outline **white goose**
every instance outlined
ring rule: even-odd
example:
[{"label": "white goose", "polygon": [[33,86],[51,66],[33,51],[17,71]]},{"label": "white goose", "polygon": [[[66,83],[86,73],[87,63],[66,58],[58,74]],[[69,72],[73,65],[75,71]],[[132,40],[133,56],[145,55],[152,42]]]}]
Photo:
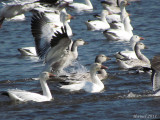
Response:
[{"label": "white goose", "polygon": [[135,48],[135,52],[137,56],[138,59],[128,59],[130,60],[126,59],[128,60],[124,59],[117,59],[117,62],[120,68],[127,69],[131,68],[144,67],[150,68],[150,63],[149,59],[142,54],[140,50],[142,49],[146,49],[146,46],[142,43],[136,43]]},{"label": "white goose", "polygon": [[133,29],[130,24],[129,20],[126,16],[124,24],[120,23],[118,25],[118,29],[113,29],[105,30],[103,33],[103,34],[107,39],[112,40],[127,41],[129,41],[133,35],[132,29]]},{"label": "white goose", "polygon": [[7,3],[4,3],[4,7],[0,10],[0,29],[1,27],[3,22],[6,18],[10,18],[15,17],[15,16],[24,14],[24,13],[32,11],[33,9],[38,7],[42,7],[41,4],[41,3],[45,4],[49,4],[53,5],[57,3],[56,2],[59,0],[50,1],[44,0],[30,0],[26,1],[14,0],[13,2],[9,3],[5,4]]},{"label": "white goose", "polygon": [[154,56],[154,57],[151,62],[152,73],[151,78],[153,90],[155,92],[154,96],[160,96],[160,56],[158,55],[159,56]]},{"label": "white goose", "polygon": [[21,47],[23,48],[18,48],[18,50],[21,54],[23,56],[37,56],[36,50],[35,47]]},{"label": "white goose", "polygon": [[98,77],[96,73],[98,71],[101,69],[106,69],[106,67],[101,65],[102,64],[96,63],[95,63],[91,65],[90,74],[91,78],[91,82],[90,82],[87,80],[83,81],[85,80],[77,81],[76,83],[68,85],[63,85],[59,88],[71,91],[76,91],[83,90],[87,92],[92,93],[100,92],[104,89],[104,85]]},{"label": "white goose", "polygon": [[108,16],[108,11],[104,10],[103,10],[101,14],[101,20],[92,20],[94,21],[89,20],[85,22],[87,26],[88,30],[105,30],[110,28],[110,26],[107,21],[106,18],[107,14]]},{"label": "white goose", "polygon": [[123,9],[125,9],[125,7],[127,4],[127,2],[123,2],[123,0],[121,3],[122,9],[123,7],[122,11],[121,20],[123,24],[121,24],[125,26],[120,28],[122,29],[113,29],[105,30],[103,33],[106,38],[110,40],[118,40],[125,41],[129,41],[133,35],[132,29],[133,31],[133,29],[130,23],[129,14],[124,10]]},{"label": "white goose", "polygon": [[92,4],[90,0],[85,0],[85,4],[81,3],[74,3],[74,2],[70,4],[69,3],[69,7],[78,12],[86,11],[90,11],[94,9],[93,8]]},{"label": "white goose", "polygon": [[124,58],[129,59],[138,59],[136,54],[135,53],[134,48],[136,43],[140,41],[140,40],[144,40],[145,39],[136,35],[133,35],[130,40],[130,44],[132,48],[132,51],[127,50],[118,52],[116,53],[115,57],[118,59]]},{"label": "white goose", "polygon": [[39,2],[35,2],[39,0],[34,0],[31,2],[16,2],[16,1],[12,3],[4,4],[4,6],[0,11],[0,29],[2,25],[2,24],[6,17],[7,18],[11,18],[15,16],[20,15],[33,9],[34,8],[39,6],[40,4]]},{"label": "white goose", "polygon": [[110,1],[102,1],[101,4],[103,8],[114,14],[120,14],[121,13],[120,6],[121,1],[119,0],[114,0]]},{"label": "white goose", "polygon": [[10,97],[11,100],[16,101],[26,102],[27,101],[33,101],[38,102],[51,101],[53,99],[52,96],[52,95],[46,81],[47,80],[52,76],[54,76],[53,74],[46,72],[42,72],[39,77],[40,79],[40,83],[42,88],[43,94],[43,95],[36,93],[31,92],[23,90],[15,89],[11,89],[6,92],[2,93],[2,95],[6,95]]}]

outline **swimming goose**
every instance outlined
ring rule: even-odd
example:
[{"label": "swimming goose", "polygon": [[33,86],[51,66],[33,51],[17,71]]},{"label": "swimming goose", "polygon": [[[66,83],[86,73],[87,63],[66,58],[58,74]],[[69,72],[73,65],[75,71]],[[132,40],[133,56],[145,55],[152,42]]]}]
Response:
[{"label": "swimming goose", "polygon": [[106,18],[107,14],[108,16],[108,11],[104,10],[103,10],[101,14],[101,20],[92,20],[94,21],[89,20],[85,22],[87,26],[88,30],[105,30],[110,28],[110,26],[107,21]]},{"label": "swimming goose", "polygon": [[101,1],[101,6],[102,4],[103,9],[105,9],[114,14],[120,14],[121,13],[120,6],[121,0],[116,0],[114,1]]},{"label": "swimming goose", "polygon": [[[101,55],[96,56],[95,61],[95,63],[99,63],[102,64],[102,63],[107,61],[110,60],[111,60],[111,59],[103,54],[99,54]],[[108,77],[108,75],[106,71],[107,70],[101,69],[100,69],[97,74],[97,76],[98,76],[100,80],[102,80]]]},{"label": "swimming goose", "polygon": [[18,50],[21,54],[23,56],[37,56],[37,54],[35,48],[36,47],[24,47],[22,48],[18,48]]},{"label": "swimming goose", "polygon": [[118,60],[119,57],[119,59],[123,58],[130,59],[138,59],[136,54],[135,53],[134,48],[136,43],[140,41],[140,40],[144,40],[144,38],[140,37],[137,35],[133,35],[130,40],[130,44],[132,48],[132,51],[127,50],[123,51],[117,52],[115,56]]},{"label": "swimming goose", "polygon": [[160,56],[158,55],[159,56],[154,56],[154,57],[151,62],[151,66],[152,72],[151,78],[153,90],[155,93],[154,95],[156,96],[160,96]]},{"label": "swimming goose", "polygon": [[[110,13],[107,11],[109,14],[110,15],[106,15],[106,19],[109,24],[113,22],[121,22],[121,19],[119,14],[114,14]],[[93,16],[99,19],[101,19],[100,15],[96,15],[98,14],[95,15]],[[102,12],[103,12],[103,11],[102,10]]]},{"label": "swimming goose", "polygon": [[98,77],[96,73],[98,71],[101,69],[105,69],[108,68],[104,66],[99,63],[95,63],[91,65],[90,71],[91,81],[85,80],[77,81],[76,83],[68,85],[63,85],[59,88],[71,91],[76,91],[83,90],[90,93],[95,93],[100,92],[104,89],[104,85]]},{"label": "swimming goose", "polygon": [[136,54],[138,59],[128,59],[130,60],[126,59],[128,60],[124,59],[117,59],[117,62],[120,68],[127,69],[132,68],[145,67],[150,68],[150,63],[149,59],[142,54],[140,50],[148,48],[142,43],[136,43],[135,48],[134,47],[135,51]]},{"label": "swimming goose", "polygon": [[46,72],[42,72],[39,77],[41,86],[42,87],[43,95],[40,94],[27,91],[18,89],[10,89],[6,92],[2,93],[2,95],[6,95],[10,97],[11,100],[16,101],[26,102],[27,101],[33,101],[38,102],[51,101],[53,99],[52,96],[52,95],[46,81],[47,80],[52,76],[54,76],[53,74]]},{"label": "swimming goose", "polygon": [[85,0],[85,4],[81,3],[77,3],[73,2],[74,3],[69,4],[69,8],[71,8],[76,11],[79,12],[85,11],[89,11],[93,10],[93,8],[92,4],[90,0]]},{"label": "swimming goose", "polygon": [[7,3],[4,3],[4,5],[2,9],[0,11],[0,28],[1,28],[3,21],[7,18],[11,18],[15,16],[23,14],[32,10],[37,7],[41,7],[41,5],[42,3],[47,4],[55,4],[58,0],[49,1],[45,0],[36,0],[26,1],[14,0],[13,2],[5,4]]},{"label": "swimming goose", "polygon": [[132,29],[133,29],[130,24],[130,19],[129,21],[128,17],[126,17],[123,24],[122,23],[118,23],[118,29],[110,29],[103,31],[103,35],[109,40],[114,40],[125,41],[129,41],[133,35]]}]

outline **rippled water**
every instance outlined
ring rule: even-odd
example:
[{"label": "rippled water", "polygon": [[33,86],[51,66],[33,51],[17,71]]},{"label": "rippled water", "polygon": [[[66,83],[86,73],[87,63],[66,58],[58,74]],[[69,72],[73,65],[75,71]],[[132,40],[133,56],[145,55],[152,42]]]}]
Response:
[{"label": "rippled water", "polygon": [[[13,103],[5,96],[0,95],[0,118],[10,120],[27,120],[31,119],[38,120],[45,120],[54,119],[58,120],[67,119],[89,119],[120,120],[143,119],[152,118],[152,119],[160,117],[159,109],[160,103],[160,97],[152,97],[152,90],[150,78],[150,75],[146,73],[137,74],[122,70],[119,69],[115,61],[114,54],[119,51],[129,48],[129,44],[124,42],[108,41],[106,39],[100,31],[88,31],[84,23],[87,19],[96,19],[91,16],[101,12],[102,8],[98,0],[93,1],[94,10],[93,12],[78,14],[72,11],[69,11],[70,14],[76,17],[76,19],[72,20],[70,24],[74,34],[73,39],[81,38],[90,43],[85,46],[79,47],[79,56],[78,61],[88,69],[90,65],[94,62],[95,56],[102,53],[112,58],[113,59],[105,63],[108,68],[109,78],[103,81],[105,88],[103,92],[94,94],[91,94],[83,92],[67,92],[59,89],[59,83],[56,81],[48,81],[49,86],[55,99],[49,102],[39,103],[30,102],[24,103]],[[43,68],[42,62],[30,57],[22,57],[16,48],[19,48],[29,46],[33,46],[34,44],[33,38],[31,34],[30,27],[31,14],[28,13],[25,21],[18,22],[6,21],[3,25],[3,27],[0,31],[0,92],[13,88],[17,88],[41,93],[41,88],[38,81],[30,78],[36,78]],[[150,59],[160,51],[159,43],[160,35],[160,29],[159,25],[160,21],[160,17],[159,13],[160,9],[160,2],[157,0],[141,0],[141,2],[134,2],[126,8],[130,14],[131,22],[134,29],[134,33],[145,38],[143,43],[150,48],[142,52]]]}]

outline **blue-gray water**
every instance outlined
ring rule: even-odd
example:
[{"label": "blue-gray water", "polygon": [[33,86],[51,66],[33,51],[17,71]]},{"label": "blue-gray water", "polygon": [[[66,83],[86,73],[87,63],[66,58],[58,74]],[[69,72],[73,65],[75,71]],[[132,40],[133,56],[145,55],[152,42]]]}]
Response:
[{"label": "blue-gray water", "polygon": [[[94,94],[79,92],[70,93],[59,89],[59,83],[54,81],[48,81],[49,86],[54,97],[54,101],[40,103],[30,102],[18,104],[12,102],[5,96],[0,95],[0,119],[15,120],[52,120],[73,119],[80,120],[78,119],[101,120],[121,120],[144,119],[152,119],[160,117],[159,109],[160,103],[160,97],[152,97],[152,88],[149,74],[145,73],[137,74],[122,70],[119,69],[115,61],[114,54],[119,51],[129,48],[129,44],[124,42],[107,41],[102,32],[96,31],[88,31],[84,22],[89,19],[95,19],[93,15],[101,12],[102,8],[99,0],[91,0],[94,7],[94,11],[89,13],[78,14],[72,11],[69,11],[70,14],[76,17],[70,24],[74,34],[73,39],[81,38],[90,43],[89,44],[78,48],[79,52],[78,61],[89,69],[89,65],[93,63],[96,55],[103,53],[112,58],[113,59],[105,63],[108,68],[109,78],[103,81],[105,88],[103,92]],[[30,29],[31,13],[26,13],[26,20],[19,22],[5,21],[1,30],[0,31],[0,92],[5,91],[8,89],[17,88],[37,92],[41,92],[41,88],[38,81],[35,81],[30,78],[37,78],[43,67],[42,62],[29,57],[22,57],[16,48],[31,46],[34,46],[34,41]],[[157,0],[141,0],[141,2],[132,2],[130,6],[127,7],[127,11],[131,14],[131,23],[134,29],[133,33],[145,38],[143,43],[150,48],[142,52],[150,59],[160,51],[160,33],[160,13],[159,15],[160,7],[160,2]],[[79,0],[80,3],[83,0]]]}]

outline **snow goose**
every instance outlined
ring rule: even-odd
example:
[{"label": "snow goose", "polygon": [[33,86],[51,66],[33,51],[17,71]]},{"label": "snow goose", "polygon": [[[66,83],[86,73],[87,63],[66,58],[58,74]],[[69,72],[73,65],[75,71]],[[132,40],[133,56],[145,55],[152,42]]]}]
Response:
[{"label": "snow goose", "polygon": [[138,59],[128,59],[130,60],[126,59],[128,60],[124,59],[117,59],[117,62],[120,68],[126,69],[133,68],[145,67],[150,68],[150,62],[148,58],[141,53],[142,48],[143,49],[146,49],[147,48],[144,44],[140,42],[141,43],[136,43],[135,48],[134,49]]},{"label": "snow goose", "polygon": [[124,20],[124,21],[123,25],[122,23],[118,23],[118,29],[113,29],[105,30],[103,33],[104,36],[109,40],[114,40],[125,41],[129,41],[133,35],[132,29],[133,29],[130,24],[130,20],[127,16]]},{"label": "snow goose", "polygon": [[[91,81],[90,73],[88,72],[84,73],[82,73],[78,74],[80,73],[75,73],[71,74],[68,76],[67,77],[67,81],[68,79],[77,80],[86,80]],[[101,64],[111,59],[103,54],[99,54],[101,55],[97,55],[95,59],[95,63],[97,63]],[[97,72],[97,76],[98,76],[100,80],[102,80],[106,78],[107,78],[108,75],[106,71],[107,70],[101,69],[98,71]]]},{"label": "snow goose", "polygon": [[[119,14],[114,14],[108,12],[108,11],[106,11],[110,14],[106,15],[106,19],[109,24],[113,22],[121,22],[121,19]],[[96,15],[98,14],[95,15],[93,16],[99,19],[101,18],[100,15]],[[102,10],[102,12],[103,12],[103,11]]]},{"label": "snow goose", "polygon": [[90,71],[91,81],[85,80],[78,81],[75,83],[68,85],[63,85],[59,88],[71,91],[76,91],[83,90],[90,93],[95,93],[100,92],[104,89],[104,85],[98,77],[96,73],[98,71],[101,69],[105,69],[108,68],[104,66],[99,63],[95,63],[91,65]]},{"label": "snow goose", "polygon": [[118,58],[121,59],[119,58],[133,59],[138,59],[136,55],[134,50],[135,44],[141,40],[143,40],[145,39],[136,35],[133,35],[130,40],[130,44],[132,48],[132,51],[127,50],[125,51],[117,52],[115,56],[118,60]]},{"label": "snow goose", "polygon": [[21,54],[23,56],[37,56],[37,54],[35,48],[36,47],[24,47],[22,48],[18,48],[18,50]]},{"label": "snow goose", "polygon": [[108,11],[104,10],[103,10],[101,14],[101,20],[92,20],[94,21],[89,20],[85,22],[87,26],[88,30],[105,30],[110,28],[110,26],[107,21],[106,18],[107,14],[108,16]]},{"label": "snow goose", "polygon": [[[44,71],[51,71],[56,74],[58,74],[62,72],[64,68],[68,66],[72,61],[78,57],[78,53],[77,48],[78,46],[86,44],[87,43],[83,41],[85,40],[79,39],[73,42],[68,36],[66,27],[61,27],[61,30],[54,32],[52,28],[53,28],[52,25],[51,25],[47,22],[45,22],[49,20],[41,13],[33,17],[31,26],[32,31],[32,35],[33,35],[35,39],[35,43],[37,55],[41,58],[45,58],[44,62],[46,63],[45,66]],[[37,18],[41,18],[40,17],[44,18],[39,21],[37,21]]]},{"label": "snow goose", "polygon": [[[97,56],[96,55],[95,62],[96,63],[102,64],[102,63],[107,61],[110,60],[111,60],[111,59],[103,54],[101,54]],[[100,69],[97,74],[97,76],[98,76],[100,80],[102,80],[108,77],[108,75],[106,71],[107,70],[101,69]]]},{"label": "snow goose", "polygon": [[69,3],[69,8],[70,8],[76,11],[76,12],[89,11],[93,10],[93,8],[92,4],[90,0],[85,0],[85,4],[81,3],[74,3],[74,2],[70,4]]},{"label": "snow goose", "polygon": [[51,101],[53,99],[52,96],[52,95],[46,81],[47,80],[52,76],[54,76],[53,74],[46,72],[42,72],[39,77],[40,83],[42,88],[43,94],[43,95],[40,94],[27,91],[18,89],[10,89],[6,92],[2,93],[2,95],[6,95],[10,97],[11,100],[16,101],[26,102],[27,101],[33,101],[38,102]]},{"label": "snow goose", "polygon": [[154,56],[154,57],[151,62],[152,73],[151,78],[153,89],[153,91],[156,93],[153,95],[158,96],[160,96],[160,56],[158,55],[159,56]]},{"label": "snow goose", "polygon": [[24,1],[16,0],[10,3],[4,3],[4,7],[0,10],[0,27],[1,27],[3,22],[5,19],[6,18],[11,18],[15,16],[23,14],[32,10],[37,7],[41,7],[41,4],[44,3],[51,4],[55,4],[58,0],[49,1],[45,0],[36,0]]},{"label": "snow goose", "polygon": [[112,1],[101,1],[101,6],[102,4],[103,9],[105,9],[114,14],[119,14],[121,11],[118,3],[118,6],[117,4],[118,0],[114,2]]}]

